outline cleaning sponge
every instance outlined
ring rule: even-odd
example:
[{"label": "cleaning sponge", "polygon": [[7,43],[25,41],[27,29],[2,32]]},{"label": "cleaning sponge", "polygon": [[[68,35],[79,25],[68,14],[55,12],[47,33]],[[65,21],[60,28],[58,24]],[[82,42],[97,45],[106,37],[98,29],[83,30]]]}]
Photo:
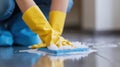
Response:
[{"label": "cleaning sponge", "polygon": [[39,48],[40,51],[43,51],[49,53],[47,54],[56,55],[62,55],[66,54],[64,55],[73,54],[78,54],[82,52],[86,52],[90,50],[90,48],[88,46],[84,45],[83,45],[79,42],[73,42],[74,46],[75,47],[70,48],[72,47],[66,46],[62,46],[58,48],[59,47],[55,47],[55,45],[52,45],[47,48]]}]

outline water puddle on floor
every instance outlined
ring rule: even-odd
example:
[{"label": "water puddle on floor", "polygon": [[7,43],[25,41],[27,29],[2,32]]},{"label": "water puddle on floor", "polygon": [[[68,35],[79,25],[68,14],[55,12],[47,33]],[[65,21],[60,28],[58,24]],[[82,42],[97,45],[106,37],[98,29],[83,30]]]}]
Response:
[{"label": "water puddle on floor", "polygon": [[90,47],[95,48],[113,48],[118,47],[118,44],[116,43],[102,42],[89,43],[83,42],[83,44],[85,44]]},{"label": "water puddle on floor", "polygon": [[78,54],[77,52],[77,54],[73,53],[75,54],[63,55],[51,55],[45,52],[37,50],[38,49],[30,49],[28,50],[21,50],[18,52],[22,52],[33,53],[40,54],[41,56],[41,53],[44,57],[46,55],[51,59],[57,59],[55,60],[60,59],[66,60],[69,59],[74,60],[78,60],[82,58],[86,57],[90,54],[94,52],[96,52],[96,50],[90,50],[86,52],[82,52]]},{"label": "water puddle on floor", "polygon": [[[95,52],[97,51],[88,47],[85,45],[84,46],[85,46],[87,47],[83,47],[83,45],[84,44],[80,44],[82,43],[80,42],[79,41],[79,45],[82,45],[82,47],[81,48],[81,49],[86,48],[89,50],[83,51],[77,52],[79,51],[75,52],[71,52],[70,54],[64,54],[60,55],[56,54],[55,56],[55,54],[51,54],[47,52],[43,51],[41,51],[38,49],[33,49],[23,50],[18,51],[20,52],[24,52],[31,53],[40,54],[41,56],[41,53],[44,57],[46,55],[51,59],[61,59],[65,60],[69,59],[74,60],[78,60],[84,57],[86,57],[90,54]],[[78,43],[78,42],[77,42],[77,43]]]},{"label": "water puddle on floor", "polygon": [[103,42],[95,43],[81,42],[80,41],[81,45],[85,45],[89,47],[89,50],[84,52],[80,52],[75,54],[75,53],[67,55],[63,54],[65,55],[52,55],[46,52],[38,50],[39,49],[34,49],[22,50],[18,51],[21,52],[25,52],[30,53],[41,54],[39,55],[43,54],[41,55],[45,56],[47,55],[50,59],[63,59],[64,60],[69,59],[74,60],[78,60],[84,57],[87,57],[89,54],[97,52],[97,48],[113,48],[117,47],[117,44],[111,43],[107,43]]}]

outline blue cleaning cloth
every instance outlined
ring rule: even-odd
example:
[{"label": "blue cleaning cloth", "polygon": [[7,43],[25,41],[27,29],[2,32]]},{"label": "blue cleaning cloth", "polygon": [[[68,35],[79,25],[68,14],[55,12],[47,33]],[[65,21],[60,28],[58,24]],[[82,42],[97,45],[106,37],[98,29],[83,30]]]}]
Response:
[{"label": "blue cleaning cloth", "polygon": [[71,49],[59,50],[50,50],[47,48],[41,48],[38,50],[46,52],[49,54],[54,55],[65,55],[72,54],[74,51],[74,53],[78,53],[81,52],[79,53],[89,51],[89,48],[81,48]]}]

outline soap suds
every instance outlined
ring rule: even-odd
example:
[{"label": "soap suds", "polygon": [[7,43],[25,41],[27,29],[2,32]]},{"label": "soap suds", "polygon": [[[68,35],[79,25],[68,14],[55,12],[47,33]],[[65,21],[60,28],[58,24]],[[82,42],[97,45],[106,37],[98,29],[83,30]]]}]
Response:
[{"label": "soap suds", "polygon": [[81,42],[83,43],[79,42],[72,42],[74,45],[74,47],[69,46],[71,47],[66,46],[68,47],[65,46],[64,48],[63,46],[59,48],[55,45],[52,45],[48,47],[48,49],[53,50],[58,50],[69,49],[82,48],[88,48],[89,50],[88,51],[78,52],[73,52],[69,55],[68,55],[54,56],[49,54],[49,53],[41,51],[37,49],[31,49],[25,50],[21,50],[18,52],[23,52],[32,53],[39,54],[45,56],[43,55],[47,55],[52,59],[67,59],[78,60],[82,58],[82,57],[86,57],[90,54],[94,52],[97,52],[97,50],[94,50],[87,46],[91,46],[91,45],[95,48],[99,48],[103,47],[101,48],[112,47],[117,47],[117,45],[116,44],[108,43],[90,43],[86,42],[88,43],[84,42],[86,43]]},{"label": "soap suds", "polygon": [[80,54],[75,54],[65,55],[55,56],[49,55],[48,57],[52,60],[59,60],[57,59],[69,60],[69,59],[74,61],[75,60],[80,60],[82,58],[86,57],[90,54],[94,52],[96,52],[96,50],[88,50],[90,51],[79,53]]},{"label": "soap suds", "polygon": [[58,59],[66,60],[70,60],[68,59],[73,60],[79,60],[80,59],[88,56],[88,54],[75,54],[77,55],[73,55],[61,56],[47,56],[51,59],[49,60],[60,60]]},{"label": "soap suds", "polygon": [[80,43],[82,42],[71,42],[73,43],[75,47],[73,47],[75,48],[71,47],[67,48],[69,47],[64,47],[58,48],[57,46],[53,45],[52,45],[49,47],[47,48],[53,50],[58,50],[69,49],[82,48],[87,48],[90,50],[86,51],[81,52],[83,51],[79,52],[73,52],[69,54],[65,55],[67,54],[60,55],[58,56],[42,51],[41,51],[37,49],[21,50],[18,52],[24,52],[33,53],[44,56],[47,55],[50,59],[51,60],[56,60],[60,59],[65,60],[71,60],[75,61],[76,60],[80,60],[82,58],[86,57],[90,54],[94,52],[96,52],[96,50],[91,49],[87,46],[83,44]]},{"label": "soap suds", "polygon": [[29,49],[27,50],[19,50],[19,52],[22,52],[33,53],[40,55],[43,54],[41,55],[46,55],[48,53],[41,51],[40,51],[37,49]]},{"label": "soap suds", "polygon": [[[48,47],[48,49],[53,50],[58,50],[71,49],[81,48],[85,48],[89,49],[89,50],[77,52],[73,52],[69,53],[72,55],[73,54],[81,54],[88,53],[92,53],[91,50],[93,50],[89,48],[89,47],[85,45],[80,42],[72,42],[74,45],[74,47],[68,46],[63,46],[59,48],[55,45],[52,45]],[[20,52],[24,52],[33,53],[47,55],[52,55],[52,54],[42,51],[41,51],[37,49],[30,49],[28,50],[20,50]]]},{"label": "soap suds", "polygon": [[112,48],[117,47],[119,46],[115,43],[107,42],[93,42],[91,43],[87,42],[83,42],[83,44],[87,44],[85,45],[95,48]]},{"label": "soap suds", "polygon": [[33,53],[44,56],[47,55],[50,59],[51,60],[56,60],[60,59],[65,60],[74,60],[72,61],[76,60],[80,60],[82,58],[86,57],[90,54],[94,52],[96,52],[96,50],[92,50],[92,49],[88,51],[84,52],[78,52],[80,53],[73,52],[72,54],[68,55],[61,55],[59,56],[51,55],[46,52],[41,51],[36,49],[30,49],[28,50],[21,50],[18,52],[22,52]]},{"label": "soap suds", "polygon": [[68,46],[63,46],[57,47],[57,46],[53,44],[47,47],[49,50],[61,50],[70,49],[83,48],[89,48],[89,47],[83,44],[80,43],[82,42],[77,42],[79,41],[75,42],[72,42],[73,46],[67,45]]}]

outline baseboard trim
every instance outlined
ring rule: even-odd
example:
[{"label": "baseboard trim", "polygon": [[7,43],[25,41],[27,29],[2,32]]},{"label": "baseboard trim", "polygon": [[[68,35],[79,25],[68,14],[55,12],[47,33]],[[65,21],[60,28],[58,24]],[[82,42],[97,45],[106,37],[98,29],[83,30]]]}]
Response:
[{"label": "baseboard trim", "polygon": [[120,35],[120,30],[116,30],[106,31],[100,31],[88,30],[82,30],[80,31],[87,34],[91,34],[104,35]]}]

